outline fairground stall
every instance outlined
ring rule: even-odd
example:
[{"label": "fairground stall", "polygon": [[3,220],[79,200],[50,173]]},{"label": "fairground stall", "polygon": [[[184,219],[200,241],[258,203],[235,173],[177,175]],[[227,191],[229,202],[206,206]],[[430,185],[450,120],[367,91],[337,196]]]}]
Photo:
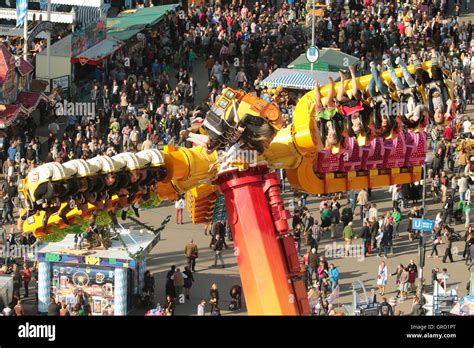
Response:
[{"label": "fairground stall", "polygon": [[[106,243],[85,242],[80,250],[77,244],[79,234],[72,233],[67,234],[62,241],[40,244],[36,259],[39,263],[38,278],[38,312],[47,313],[50,298],[54,298],[58,301],[74,306],[76,302],[76,295],[84,293],[91,309],[91,314],[96,316],[107,315],[127,315],[134,307],[134,300],[143,287],[143,276],[146,270],[146,257],[149,252],[160,240],[160,232],[143,229],[135,230],[122,229]],[[107,249],[103,248],[107,243]]]}]

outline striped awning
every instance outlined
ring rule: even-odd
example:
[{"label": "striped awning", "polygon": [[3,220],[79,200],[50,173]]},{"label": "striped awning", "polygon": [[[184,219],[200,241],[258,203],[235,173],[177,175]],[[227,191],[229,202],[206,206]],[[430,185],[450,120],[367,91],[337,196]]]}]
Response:
[{"label": "striped awning", "polygon": [[[77,6],[75,14],[76,22],[80,23],[85,24],[98,21],[102,12],[102,16],[106,16],[111,6],[110,4],[103,4],[101,8],[100,7],[84,6]],[[52,11],[60,11],[64,5],[56,4],[51,4]]]},{"label": "striped awning", "polygon": [[280,86],[286,88],[304,90],[312,90],[315,85],[315,81],[318,80],[320,84],[327,84],[327,77],[332,77],[336,81],[339,75],[337,72],[315,71],[288,69],[281,68],[277,70],[261,82],[260,85],[270,87],[276,87]]}]

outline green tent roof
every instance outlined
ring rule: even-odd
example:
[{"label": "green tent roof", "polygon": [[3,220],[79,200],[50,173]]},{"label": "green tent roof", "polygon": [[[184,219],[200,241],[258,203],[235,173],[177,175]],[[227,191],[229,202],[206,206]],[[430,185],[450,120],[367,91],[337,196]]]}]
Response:
[{"label": "green tent roof", "polygon": [[108,31],[108,36],[111,36],[121,41],[126,41],[137,34],[143,30],[141,29],[127,29],[129,30],[115,31]]},{"label": "green tent roof", "polygon": [[[328,48],[320,49],[320,56],[318,61],[314,65],[314,70],[323,71],[337,71],[341,69],[346,69],[350,66],[358,63],[359,59],[355,57],[342,52],[339,50]],[[306,53],[303,53],[296,59],[288,65],[288,68],[296,69],[311,70],[311,64],[306,57]]]},{"label": "green tent roof", "polygon": [[[162,19],[168,11],[173,11],[181,4],[172,4],[170,5],[166,5],[143,8],[136,9],[131,13],[123,13],[114,18],[107,18],[107,24],[108,34],[125,40],[142,30],[149,25],[154,25]],[[135,31],[133,35],[131,31]]]}]

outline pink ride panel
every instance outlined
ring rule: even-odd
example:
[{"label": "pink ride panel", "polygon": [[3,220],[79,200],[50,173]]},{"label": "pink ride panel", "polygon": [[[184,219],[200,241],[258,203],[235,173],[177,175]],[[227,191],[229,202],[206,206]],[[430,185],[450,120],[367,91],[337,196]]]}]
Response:
[{"label": "pink ride panel", "polygon": [[333,155],[330,150],[324,150],[318,152],[318,156],[317,163],[316,172],[326,173],[327,172],[338,172],[343,171],[343,155]]},{"label": "pink ride panel", "polygon": [[383,168],[384,156],[384,152],[385,150],[383,140],[380,138],[376,138],[371,141],[369,148],[369,151],[367,161],[367,169],[379,169]]},{"label": "pink ride panel", "polygon": [[412,133],[414,132],[408,132],[406,135],[406,140],[411,143],[412,149],[411,153],[406,155],[405,166],[411,167],[421,165],[423,164],[426,156],[426,138],[424,132]]},{"label": "pink ride panel", "polygon": [[361,170],[361,163],[363,154],[363,150],[359,146],[355,138],[351,137],[346,137],[345,142],[345,151],[342,155],[343,159],[343,170],[346,171],[357,170]]},{"label": "pink ride panel", "polygon": [[390,141],[384,141],[384,146],[385,150],[384,157],[383,168],[395,168],[404,166],[405,158],[406,147],[405,142],[405,138],[403,133],[399,133],[396,138]]}]

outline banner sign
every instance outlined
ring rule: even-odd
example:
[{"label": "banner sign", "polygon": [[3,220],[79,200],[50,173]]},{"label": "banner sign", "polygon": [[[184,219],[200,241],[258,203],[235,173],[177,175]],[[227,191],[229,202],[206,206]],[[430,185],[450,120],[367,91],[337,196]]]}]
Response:
[{"label": "banner sign", "polygon": [[414,218],[412,222],[412,229],[416,230],[427,231],[432,231],[434,227],[434,221],[425,219]]},{"label": "banner sign", "polygon": [[82,30],[75,31],[72,35],[71,42],[71,51],[72,57],[75,57],[102,41],[106,39],[106,17],[104,16],[97,22],[92,23],[86,27]]}]

